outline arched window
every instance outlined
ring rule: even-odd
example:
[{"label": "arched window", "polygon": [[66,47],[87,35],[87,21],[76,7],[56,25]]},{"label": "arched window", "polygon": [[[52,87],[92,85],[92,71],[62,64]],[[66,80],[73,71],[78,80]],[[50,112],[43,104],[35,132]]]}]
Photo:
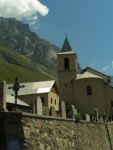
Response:
[{"label": "arched window", "polygon": [[66,58],[64,60],[64,67],[65,69],[69,69],[69,60],[70,59]]},{"label": "arched window", "polygon": [[87,86],[87,95],[92,95],[92,87],[91,86]]}]

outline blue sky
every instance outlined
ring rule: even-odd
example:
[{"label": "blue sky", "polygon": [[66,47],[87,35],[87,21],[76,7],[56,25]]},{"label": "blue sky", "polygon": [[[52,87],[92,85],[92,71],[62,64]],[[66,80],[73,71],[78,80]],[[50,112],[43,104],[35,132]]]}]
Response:
[{"label": "blue sky", "polygon": [[78,56],[78,60],[81,65],[83,69],[88,66],[108,75],[113,75],[113,0],[41,0],[40,2],[45,5],[49,8],[49,13],[44,17],[39,16],[38,14],[39,20],[35,26],[31,26],[32,30],[36,32],[39,36],[48,40],[54,44],[55,44],[61,48],[63,44],[65,37],[66,33],[67,34],[72,48],[77,54]]},{"label": "blue sky", "polygon": [[63,44],[66,34],[70,42],[72,48],[77,54],[79,63],[83,69],[89,66],[90,67],[108,75],[113,75],[113,0],[0,0],[0,16],[10,18],[15,18],[18,20],[22,20],[28,23],[32,31],[36,32],[40,37],[45,39],[58,46],[61,48]]}]

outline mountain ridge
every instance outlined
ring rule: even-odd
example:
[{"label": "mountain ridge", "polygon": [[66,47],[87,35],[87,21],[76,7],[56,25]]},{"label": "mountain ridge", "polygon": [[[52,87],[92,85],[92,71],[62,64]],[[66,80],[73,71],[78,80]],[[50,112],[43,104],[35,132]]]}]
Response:
[{"label": "mountain ridge", "polygon": [[[7,49],[6,54],[1,51],[0,50],[0,55],[2,52],[2,56],[1,56],[4,61],[7,61],[8,65],[15,64],[14,69],[15,67],[20,68],[28,68],[29,70],[29,65],[31,68],[31,66],[37,70],[35,73],[34,77],[28,78],[28,81],[28,82],[32,80],[36,80],[36,75],[39,71],[41,73],[42,77],[42,78],[38,76],[37,81],[45,78],[45,80],[56,79],[57,81],[57,53],[62,51],[61,50],[61,49],[55,45],[53,44],[52,44],[46,40],[41,38],[33,32],[32,33],[28,25],[21,22],[13,18],[6,18],[0,17],[0,48],[3,49],[1,48]],[[24,60],[23,59],[21,63],[16,56],[14,59],[15,55],[18,55],[20,56],[18,57],[22,57],[28,61],[27,63],[29,62],[28,66],[23,64]],[[15,53],[13,58],[11,54],[7,55],[7,54],[10,50],[16,51],[16,54]],[[81,68],[80,66],[79,63],[77,64],[79,71]],[[24,81],[26,82],[27,80],[25,79],[24,78],[23,83]],[[11,79],[8,81],[12,81],[12,77]],[[7,78],[3,78],[6,79],[7,82]],[[3,44],[2,42],[3,40]],[[1,77],[0,79],[1,81]]]},{"label": "mountain ridge", "polygon": [[60,50],[58,47],[43,39],[42,39],[37,35],[33,32],[32,33],[28,25],[21,22],[22,21],[17,21],[16,19],[12,18],[2,18],[1,16],[0,21],[0,37],[1,39],[6,41],[10,46],[11,48],[16,50],[17,51],[21,54],[27,57],[33,61],[37,63],[39,63],[45,65],[46,67],[50,67],[50,68],[54,66],[55,67],[57,63],[57,52],[61,51]]}]

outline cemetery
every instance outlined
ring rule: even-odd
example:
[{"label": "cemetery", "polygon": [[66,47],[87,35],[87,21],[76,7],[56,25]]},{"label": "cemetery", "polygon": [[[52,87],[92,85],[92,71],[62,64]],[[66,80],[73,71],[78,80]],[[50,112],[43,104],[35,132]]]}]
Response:
[{"label": "cemetery", "polygon": [[[99,116],[98,111],[98,109],[95,109],[93,115],[85,114],[82,117],[78,111],[77,110],[74,105],[71,105],[69,109],[69,107],[66,107],[66,103],[64,101],[60,101],[58,106],[58,110],[56,111],[54,107],[54,105],[49,108],[46,108],[49,106],[43,106],[43,103],[40,96],[39,95],[35,98],[38,98],[34,101],[33,101],[32,105],[29,104],[24,101],[20,100],[20,96],[18,96],[19,88],[23,87],[22,88],[22,89],[26,87],[22,85],[23,86],[18,87],[16,92],[14,88],[14,93],[17,93],[12,96],[6,95],[6,83],[4,82],[2,82],[0,87],[2,88],[1,93],[0,91],[1,103],[0,107],[1,111],[6,111],[6,112],[10,111],[17,112],[24,112],[32,114],[42,115],[47,116],[60,117],[66,119],[66,118],[69,119],[69,118],[75,120],[75,121],[98,122],[103,123],[107,123],[111,121],[112,121],[109,115],[107,114],[102,115],[104,116]],[[14,85],[12,87],[8,85],[9,90],[12,89],[12,91],[15,84],[14,82]],[[12,98],[14,100],[11,102]],[[9,100],[11,101],[8,101]],[[13,109],[10,109],[11,108]]]},{"label": "cemetery", "polygon": [[21,79],[15,78],[13,84],[6,84],[4,80],[0,85],[0,92],[1,98],[0,105],[1,111],[8,111],[25,112],[39,115],[52,116],[54,117],[69,118],[79,121],[84,120],[82,121],[106,123],[112,121],[112,105],[113,89],[111,85],[110,86],[111,79],[110,77],[89,67],[85,69],[78,73],[77,66],[77,54],[72,51],[70,44],[66,36],[61,52],[57,54],[58,56],[58,83],[54,80],[37,82],[23,83],[20,82]]}]

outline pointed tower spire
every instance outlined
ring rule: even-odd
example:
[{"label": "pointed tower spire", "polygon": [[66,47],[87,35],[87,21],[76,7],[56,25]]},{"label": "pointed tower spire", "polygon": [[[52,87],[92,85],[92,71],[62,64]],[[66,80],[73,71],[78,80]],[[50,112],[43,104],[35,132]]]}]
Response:
[{"label": "pointed tower spire", "polygon": [[67,34],[63,45],[62,48],[61,52],[67,52],[72,51],[70,44],[68,40],[67,36]]}]

